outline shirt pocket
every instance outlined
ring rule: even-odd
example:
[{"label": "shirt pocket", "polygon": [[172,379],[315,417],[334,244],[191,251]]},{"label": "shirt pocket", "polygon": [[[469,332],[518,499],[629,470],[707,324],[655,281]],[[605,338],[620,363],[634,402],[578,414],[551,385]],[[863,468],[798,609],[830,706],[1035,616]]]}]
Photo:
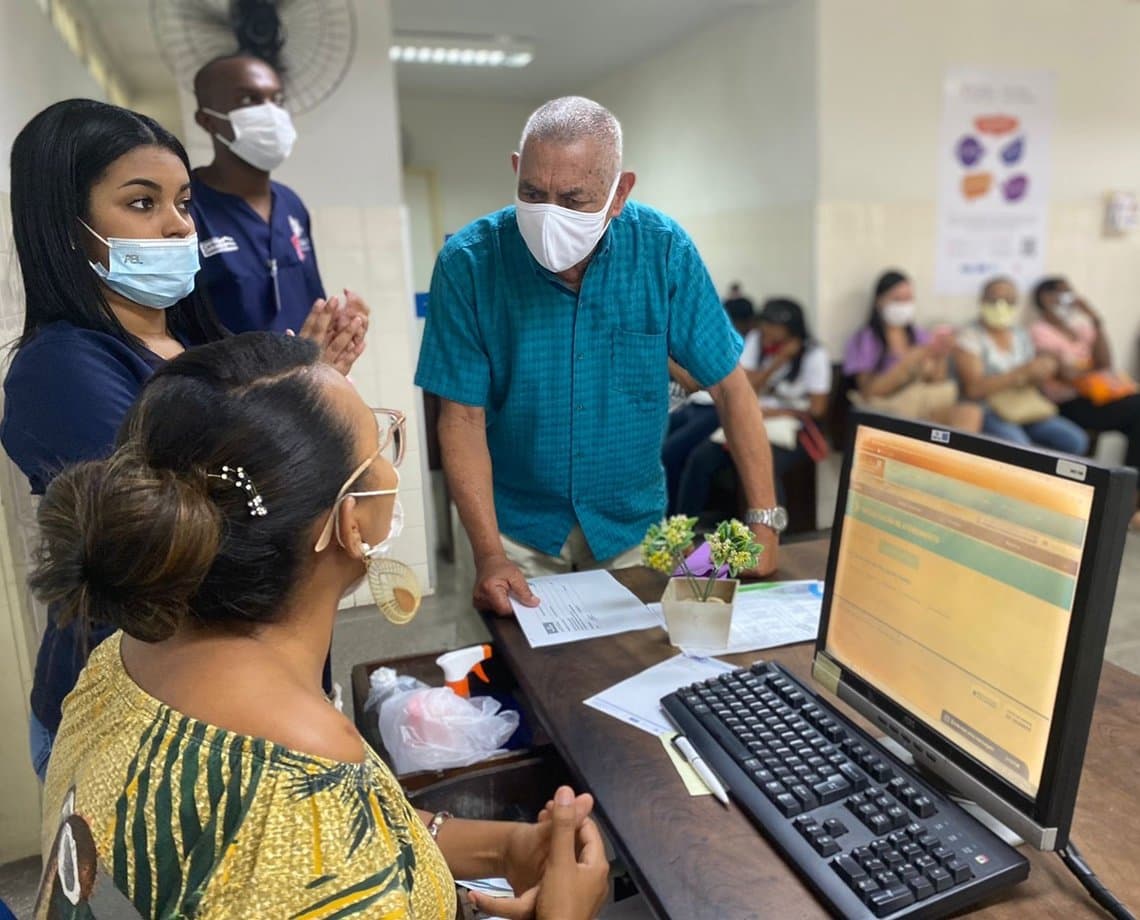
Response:
[{"label": "shirt pocket", "polygon": [[614,330],[612,340],[611,356],[613,371],[613,387],[620,392],[641,399],[651,399],[658,396],[664,397],[667,392],[667,343],[665,334],[644,334]]}]

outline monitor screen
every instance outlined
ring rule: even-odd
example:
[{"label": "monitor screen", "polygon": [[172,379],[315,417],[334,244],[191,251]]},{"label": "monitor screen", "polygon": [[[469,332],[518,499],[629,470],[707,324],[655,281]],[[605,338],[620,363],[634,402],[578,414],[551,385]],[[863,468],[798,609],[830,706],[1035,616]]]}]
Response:
[{"label": "monitor screen", "polygon": [[1040,788],[1094,493],[1094,486],[867,426],[860,426],[855,434],[843,521],[837,548],[825,647],[829,655],[935,732],[1032,799]]}]

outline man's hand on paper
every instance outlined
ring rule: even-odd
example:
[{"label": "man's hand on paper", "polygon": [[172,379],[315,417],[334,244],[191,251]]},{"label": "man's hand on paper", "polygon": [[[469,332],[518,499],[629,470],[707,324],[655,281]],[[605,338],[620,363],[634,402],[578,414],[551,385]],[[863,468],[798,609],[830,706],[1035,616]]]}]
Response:
[{"label": "man's hand on paper", "polygon": [[476,608],[482,610],[489,610],[500,616],[511,616],[513,612],[510,599],[512,594],[523,606],[536,607],[541,603],[531,590],[521,570],[504,555],[493,555],[477,560],[475,586],[473,596],[473,601]]}]

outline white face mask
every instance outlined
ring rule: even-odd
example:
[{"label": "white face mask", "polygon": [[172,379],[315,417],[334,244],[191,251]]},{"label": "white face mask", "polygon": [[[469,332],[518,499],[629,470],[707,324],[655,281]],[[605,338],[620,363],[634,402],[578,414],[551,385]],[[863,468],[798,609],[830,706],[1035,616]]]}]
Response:
[{"label": "white face mask", "polygon": [[885,325],[896,327],[903,327],[911,325],[914,321],[916,314],[916,307],[914,301],[894,301],[882,305],[880,312]]},{"label": "white face mask", "polygon": [[202,112],[229,121],[233,128],[234,140],[230,141],[218,134],[213,135],[237,156],[259,170],[270,172],[280,166],[289,155],[297,136],[289,113],[281,107],[270,102],[235,109],[226,114],[203,107]]},{"label": "white face mask", "polygon": [[606,229],[608,213],[614,199],[621,176],[620,169],[603,207],[595,212],[579,212],[556,205],[527,203],[515,198],[516,217],[520,232],[532,255],[546,269],[555,273],[563,272],[581,262],[590,255]]}]

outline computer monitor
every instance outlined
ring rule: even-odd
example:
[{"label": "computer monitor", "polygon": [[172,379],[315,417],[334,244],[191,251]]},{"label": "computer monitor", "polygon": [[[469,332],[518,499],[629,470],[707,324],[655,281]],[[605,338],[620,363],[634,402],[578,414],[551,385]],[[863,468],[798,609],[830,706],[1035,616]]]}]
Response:
[{"label": "computer monitor", "polygon": [[932,772],[1040,849],[1057,849],[1067,843],[1129,518],[1135,508],[1136,471],[884,416],[860,413],[853,416],[841,478],[812,677],[909,750],[920,767]]}]

